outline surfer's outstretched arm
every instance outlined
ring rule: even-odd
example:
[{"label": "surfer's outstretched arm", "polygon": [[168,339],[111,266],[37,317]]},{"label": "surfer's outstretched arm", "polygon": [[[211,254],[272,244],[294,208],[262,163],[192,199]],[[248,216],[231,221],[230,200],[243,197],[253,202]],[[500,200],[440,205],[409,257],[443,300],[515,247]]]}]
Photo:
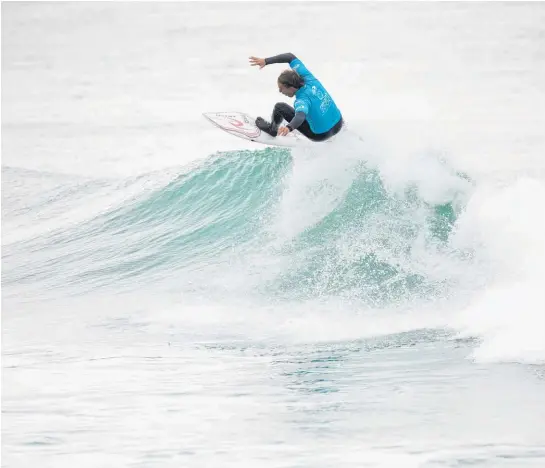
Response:
[{"label": "surfer's outstretched arm", "polygon": [[260,58],[253,56],[249,57],[251,66],[258,66],[262,68],[267,65],[271,64],[282,63],[289,63],[297,58],[294,54],[290,53],[284,53],[272,57],[264,58]]},{"label": "surfer's outstretched arm", "polygon": [[280,63],[289,63],[297,58],[294,54],[290,53],[284,53],[271,57],[265,58],[265,65]]}]

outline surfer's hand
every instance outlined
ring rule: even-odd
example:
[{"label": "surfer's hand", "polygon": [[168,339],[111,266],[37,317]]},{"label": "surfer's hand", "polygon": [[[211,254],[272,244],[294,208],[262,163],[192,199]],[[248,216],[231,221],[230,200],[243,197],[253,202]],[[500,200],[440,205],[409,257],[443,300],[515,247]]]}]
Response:
[{"label": "surfer's hand", "polygon": [[286,136],[290,131],[288,127],[284,126],[283,126],[279,128],[277,134],[279,136]]},{"label": "surfer's hand", "polygon": [[266,64],[264,58],[260,58],[252,56],[249,57],[251,66],[259,66],[261,70]]}]

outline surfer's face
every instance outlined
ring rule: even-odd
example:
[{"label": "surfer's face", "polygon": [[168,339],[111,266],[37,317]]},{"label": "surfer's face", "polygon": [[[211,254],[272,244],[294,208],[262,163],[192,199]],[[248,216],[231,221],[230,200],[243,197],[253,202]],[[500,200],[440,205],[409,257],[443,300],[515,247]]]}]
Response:
[{"label": "surfer's face", "polygon": [[294,96],[297,89],[293,87],[290,87],[285,85],[279,81],[277,82],[278,86],[279,92],[286,96],[290,97]]}]

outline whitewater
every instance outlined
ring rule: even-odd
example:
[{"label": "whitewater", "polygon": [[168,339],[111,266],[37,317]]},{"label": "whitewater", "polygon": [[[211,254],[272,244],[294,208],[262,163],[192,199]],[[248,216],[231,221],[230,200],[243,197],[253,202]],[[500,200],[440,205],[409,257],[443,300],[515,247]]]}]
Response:
[{"label": "whitewater", "polygon": [[[9,467],[400,467],[545,467],[545,27],[545,3],[487,2],[352,3],[3,2],[2,20],[2,467]],[[290,101],[278,93],[275,80],[284,66],[249,67],[248,56],[266,57],[286,52],[295,53],[327,88],[341,110],[347,126],[331,143],[291,149],[261,146],[221,132],[202,117],[202,112],[239,111],[267,117],[276,101]]]}]

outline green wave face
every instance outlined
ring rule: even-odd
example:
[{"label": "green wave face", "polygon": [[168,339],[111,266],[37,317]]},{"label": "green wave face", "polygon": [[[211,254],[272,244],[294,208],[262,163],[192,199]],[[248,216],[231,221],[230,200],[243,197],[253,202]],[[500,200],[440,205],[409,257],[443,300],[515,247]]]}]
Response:
[{"label": "green wave face", "polygon": [[[420,199],[415,188],[393,195],[384,187],[379,174],[361,162],[349,168],[350,177],[339,183],[324,210],[322,195],[331,189],[327,171],[314,180],[310,177],[289,206],[285,202],[286,195],[298,183],[289,177],[294,169],[294,161],[288,150],[268,148],[261,151],[239,151],[216,154],[203,163],[159,186],[73,227],[61,229],[7,246],[12,259],[4,276],[6,283],[45,281],[51,286],[79,286],[86,290],[114,285],[137,288],[155,281],[177,281],[181,289],[190,283],[202,293],[233,288],[231,294],[250,294],[281,300],[299,300],[327,296],[350,296],[377,305],[411,297],[434,294],[442,291],[448,281],[431,273],[425,258],[441,256],[455,219],[455,210],[452,203],[432,207]],[[282,216],[294,210],[302,215],[316,209],[323,211],[313,219],[293,228],[289,235],[277,228]],[[24,253],[34,253],[31,271],[16,258]]]}]

